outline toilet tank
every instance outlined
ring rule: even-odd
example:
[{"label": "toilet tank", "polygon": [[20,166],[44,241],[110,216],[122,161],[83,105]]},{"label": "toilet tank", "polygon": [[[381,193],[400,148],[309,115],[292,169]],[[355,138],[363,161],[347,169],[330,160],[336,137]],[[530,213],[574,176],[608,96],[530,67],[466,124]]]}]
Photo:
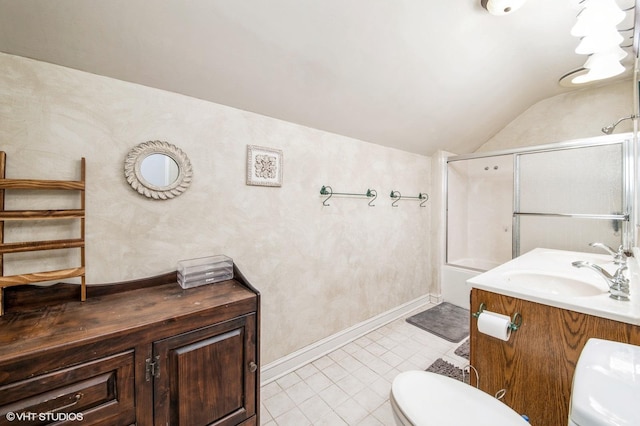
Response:
[{"label": "toilet tank", "polygon": [[638,406],[640,399],[640,346],[598,339],[590,338],[581,352],[574,374],[569,419],[569,425],[586,426],[625,425],[640,425],[640,410]]}]

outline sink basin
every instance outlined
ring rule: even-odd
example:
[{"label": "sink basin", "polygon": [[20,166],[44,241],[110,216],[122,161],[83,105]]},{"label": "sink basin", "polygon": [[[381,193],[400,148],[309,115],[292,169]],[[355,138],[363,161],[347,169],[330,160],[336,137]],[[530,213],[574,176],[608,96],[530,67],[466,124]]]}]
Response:
[{"label": "sink basin", "polygon": [[595,296],[608,293],[605,283],[599,286],[592,283],[565,276],[533,271],[509,271],[504,273],[504,277],[509,285],[517,287],[523,290],[560,296],[576,297]]},{"label": "sink basin", "polygon": [[[575,260],[586,260],[598,265],[612,275],[618,268],[608,255],[564,251],[545,248],[536,248],[497,267],[467,280],[468,285],[473,289],[490,292],[572,311],[640,326],[640,253],[640,249],[634,249],[636,256],[629,258],[626,275],[630,282],[630,301],[621,301],[609,297],[609,287],[606,281],[596,272],[590,268],[577,268],[571,265]],[[504,312],[510,316],[514,312]]]}]

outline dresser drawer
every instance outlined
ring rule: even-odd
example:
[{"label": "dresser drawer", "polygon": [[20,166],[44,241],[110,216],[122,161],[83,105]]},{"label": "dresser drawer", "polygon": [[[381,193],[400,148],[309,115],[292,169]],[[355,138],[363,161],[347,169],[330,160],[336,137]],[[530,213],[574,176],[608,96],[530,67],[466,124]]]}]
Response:
[{"label": "dresser drawer", "polygon": [[128,351],[71,367],[0,386],[0,426],[20,424],[21,426],[50,424],[117,425],[127,425],[135,423],[134,382],[134,351]]}]

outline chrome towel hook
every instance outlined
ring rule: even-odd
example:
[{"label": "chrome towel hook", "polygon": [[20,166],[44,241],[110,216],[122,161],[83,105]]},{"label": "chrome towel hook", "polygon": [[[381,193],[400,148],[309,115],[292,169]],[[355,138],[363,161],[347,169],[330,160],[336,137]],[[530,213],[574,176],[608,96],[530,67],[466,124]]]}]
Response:
[{"label": "chrome towel hook", "polygon": [[377,198],[377,191],[373,189],[368,189],[366,195],[368,197],[374,197],[369,201],[368,205],[371,207],[375,206],[376,205],[372,204]]},{"label": "chrome towel hook", "polygon": [[424,205],[429,199],[429,195],[426,193],[419,193],[418,199],[424,200],[420,203],[420,207],[427,207]]},{"label": "chrome towel hook", "polygon": [[401,198],[401,193],[398,191],[391,190],[390,196],[392,199],[396,199],[392,202],[392,207],[398,207],[397,204],[397,203],[402,197]]},{"label": "chrome towel hook", "polygon": [[332,197],[333,193],[332,188],[329,186],[322,186],[320,193],[322,195],[328,195],[328,196],[323,202],[323,206],[329,206],[331,205],[326,202]]}]

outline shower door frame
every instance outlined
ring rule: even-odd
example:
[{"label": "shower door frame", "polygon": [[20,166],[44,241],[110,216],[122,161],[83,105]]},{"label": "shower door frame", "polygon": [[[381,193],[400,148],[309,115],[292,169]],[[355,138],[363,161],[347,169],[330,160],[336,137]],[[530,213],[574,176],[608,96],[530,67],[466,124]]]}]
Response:
[{"label": "shower door frame", "polygon": [[[444,174],[445,210],[445,264],[472,270],[476,269],[449,262],[449,193],[448,170],[449,162],[454,162],[474,159],[509,155],[513,155],[513,184],[512,233],[512,259],[520,255],[520,216],[531,215],[553,217],[568,217],[590,219],[619,220],[622,224],[622,244],[625,251],[630,251],[635,245],[635,228],[636,208],[634,204],[636,167],[635,154],[635,139],[633,133],[619,134],[572,140],[563,142],[505,150],[450,156],[446,158]],[[622,214],[617,215],[597,214],[547,213],[531,213],[519,211],[520,199],[519,177],[520,173],[519,159],[521,155],[600,146],[620,144],[622,152]]]},{"label": "shower door frame", "polygon": [[[520,255],[520,218],[524,216],[553,217],[618,221],[622,223],[621,242],[624,250],[629,252],[634,245],[631,218],[635,216],[632,215],[633,185],[633,138],[631,137],[622,139],[618,136],[615,140],[606,141],[598,140],[583,140],[538,147],[534,149],[514,153],[514,176],[512,242],[512,259]],[[622,170],[621,174],[622,200],[622,214],[579,214],[567,212],[552,213],[532,212],[521,212],[520,207],[521,196],[520,187],[520,156],[529,154],[587,148],[602,146],[621,145],[621,157]]]}]

